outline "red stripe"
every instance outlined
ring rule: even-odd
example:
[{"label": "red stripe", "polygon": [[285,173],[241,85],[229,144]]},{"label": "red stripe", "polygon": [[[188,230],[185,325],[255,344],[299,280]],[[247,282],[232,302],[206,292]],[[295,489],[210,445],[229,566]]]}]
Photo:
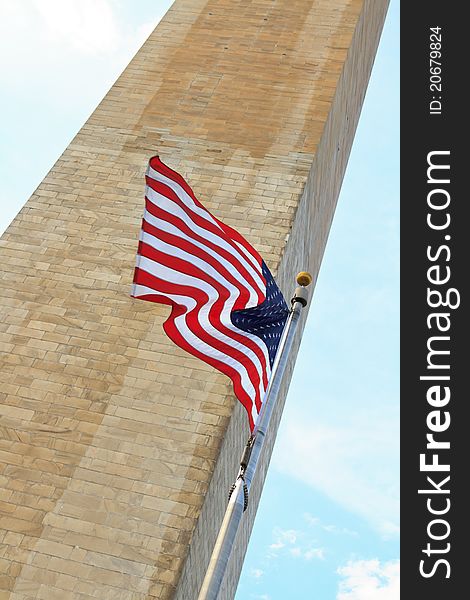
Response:
[{"label": "red stripe", "polygon": [[182,187],[187,194],[192,198],[196,205],[212,216],[210,212],[202,205],[196,197],[192,189],[181,175],[163,163],[159,157],[160,156],[155,156],[150,159],[149,163],[152,168],[156,171],[167,177]]},{"label": "red stripe", "polygon": [[[177,332],[179,339],[184,341],[185,349],[198,356],[210,364],[221,370],[231,378],[234,383],[234,390],[236,381],[238,388],[236,394],[240,400],[240,390],[245,399],[242,403],[246,406],[249,402],[251,412],[252,400],[242,385],[238,371],[229,365],[217,359],[207,356],[192,346],[181,334],[174,323],[174,319],[180,314],[186,313],[186,323],[195,336],[221,352],[236,359],[244,365],[255,390],[256,394],[255,404],[258,408],[260,402],[258,389],[259,383],[259,375],[251,360],[243,353],[226,345],[209,334],[201,325],[197,317],[199,307],[207,301],[207,294],[200,289],[182,285],[177,285],[161,279],[141,269],[136,269],[135,282],[155,290],[158,298],[162,294],[171,294],[188,296],[196,300],[196,307],[188,312],[186,307],[168,298],[167,302],[180,309],[176,313],[172,312],[164,326],[166,332],[168,321],[172,321],[172,331]],[[232,353],[227,353],[221,346],[229,347]],[[236,355],[241,355],[242,361]],[[184,345],[173,340],[180,345]]]},{"label": "red stripe", "polygon": [[199,207],[206,211],[221,227],[228,236],[242,245],[258,263],[261,268],[262,260],[258,252],[254,249],[252,245],[247,242],[244,237],[231,227],[221,222],[208,211],[197,199],[192,189],[181,175],[163,163],[158,155],[150,159],[150,165],[154,170],[171,179],[176,183],[180,185]]},{"label": "red stripe", "polygon": [[175,246],[205,261],[218,271],[223,278],[227,280],[238,289],[240,296],[236,299],[233,310],[244,309],[250,297],[249,290],[245,287],[218,261],[211,255],[192,243],[185,239],[156,228],[144,219],[142,228],[144,232],[148,233],[170,245]]},{"label": "red stripe", "polygon": [[[225,305],[225,301],[230,297],[230,291],[217,279],[215,279],[204,271],[183,259],[178,259],[185,270],[178,269],[178,265],[170,263],[166,257],[171,256],[158,250],[151,245],[141,242],[139,248],[139,253],[161,264],[164,264],[184,273],[205,281],[211,285],[218,291],[221,296],[213,306],[209,314],[210,321],[214,327],[227,335],[227,336],[251,349],[255,353],[264,369],[263,374],[263,381],[265,388],[267,384],[267,378],[265,368],[265,355],[257,344],[249,338],[239,334],[230,329],[226,328],[221,321],[220,317]],[[158,238],[172,246],[177,246],[182,250],[196,256],[209,263],[217,271],[222,272],[220,264],[211,256],[189,242],[160,230],[155,230],[155,227],[145,222],[143,230],[153,235],[156,233]],[[215,322],[212,321],[212,314],[213,310],[216,318]],[[233,276],[224,269],[222,271],[227,272],[231,279],[234,280]],[[236,303],[232,309],[235,310]]]},{"label": "red stripe", "polygon": [[140,299],[166,304],[172,306],[172,310],[169,316],[162,326],[168,336],[173,342],[184,350],[228,376],[232,381],[236,397],[240,401],[247,411],[248,415],[250,430],[253,431],[254,425],[252,414],[252,408],[253,404],[251,399],[244,389],[241,382],[241,378],[238,372],[223,362],[202,353],[188,343],[179,331],[175,324],[175,320],[179,315],[184,314],[186,309],[165,296],[158,294],[147,294],[137,297]]},{"label": "red stripe", "polygon": [[253,401],[243,388],[240,375],[237,371],[225,363],[211,357],[206,356],[189,344],[179,332],[175,324],[175,319],[180,313],[175,304],[171,314],[163,326],[165,331],[170,338],[178,345],[189,353],[202,360],[220,371],[226,375],[232,380],[234,392],[237,398],[246,409],[248,417],[250,430],[253,431],[254,425],[252,414]]},{"label": "red stripe", "polygon": [[[214,328],[240,344],[249,348],[254,352],[260,362],[263,371],[262,376],[264,386],[266,389],[267,381],[266,364],[264,355],[259,347],[250,339],[238,334],[225,326],[221,320],[221,315],[226,302],[230,295],[228,290],[216,280],[199,268],[184,260],[165,253],[140,241],[139,248],[139,253],[158,263],[166,265],[171,268],[205,282],[212,286],[219,293],[219,297],[210,308],[208,315],[209,321]],[[260,373],[251,359],[241,351],[217,339],[206,332],[200,339],[206,341],[206,335],[214,341],[207,342],[245,366],[245,367],[256,391],[260,383]],[[192,290],[192,292],[181,294],[192,297],[198,304],[197,310],[187,314],[191,321],[187,320],[188,325],[194,325],[192,318],[196,319],[197,327],[201,327],[197,317],[201,306],[207,303],[208,299],[206,292],[191,286],[181,286],[167,282],[173,291],[168,293],[180,294],[182,289]],[[161,287],[156,288],[152,284],[152,289],[163,291]]]},{"label": "red stripe", "polygon": [[[249,244],[245,238],[234,229],[227,225],[221,222],[221,221],[214,217],[216,221],[222,228],[227,235],[242,245],[252,257],[256,260],[261,270],[262,260],[258,252]],[[264,278],[260,271],[260,274],[264,282],[266,283]]]},{"label": "red stripe", "polygon": [[[165,184],[146,176],[147,186],[177,204],[191,219],[198,226],[209,231],[213,234],[221,238],[233,248],[235,254],[230,259],[232,263],[237,260],[237,256],[241,258],[245,261],[247,260],[234,241],[225,231],[221,231],[218,227],[191,210],[191,208],[169,187]],[[265,285],[266,283],[261,271],[261,260],[258,254],[258,258],[255,255],[256,261],[259,257],[259,270],[258,275]],[[255,287],[259,287],[254,281],[250,274],[250,279]],[[241,241],[244,239],[237,233],[237,241]],[[243,267],[242,262],[238,259],[239,264],[246,273],[246,268]],[[212,216],[202,205],[201,207],[208,215]],[[221,224],[223,229],[228,226]],[[234,233],[236,233],[231,228],[227,228]],[[242,243],[246,247],[246,241]],[[151,204],[153,202],[147,198]],[[256,268],[253,264],[251,267]]]},{"label": "red stripe", "polygon": [[[186,313],[185,321],[189,328],[197,338],[199,338],[207,344],[228,357],[238,361],[245,368],[247,375],[255,391],[255,403],[257,407],[261,401],[259,387],[259,372],[252,361],[242,352],[234,349],[213,337],[203,328],[198,319],[199,307],[196,307]],[[147,273],[145,277],[139,278],[138,282],[152,288],[154,284],[149,284],[152,280],[153,276]],[[178,293],[178,289],[175,289],[171,292],[166,291],[160,287],[155,291],[165,293]],[[228,347],[230,352],[225,351]]]},{"label": "red stripe", "polygon": [[[259,288],[254,279],[246,268],[237,261],[233,261],[233,256],[226,250],[218,246],[212,242],[191,230],[185,222],[180,218],[164,210],[156,205],[146,198],[146,208],[150,214],[156,218],[161,219],[171,224],[190,237],[209,248],[229,262],[240,275],[240,277],[237,281],[236,285],[247,289],[248,285],[253,289],[257,295],[258,299],[258,305],[265,301],[265,296]],[[229,273],[220,262],[220,269],[225,269],[225,272]],[[247,282],[247,284],[242,286],[242,282]],[[148,226],[152,227],[151,223],[147,223]],[[199,254],[202,250],[198,249]],[[158,238],[160,236],[154,233]],[[242,308],[246,308],[245,304]],[[153,227],[154,231],[157,228]]]}]

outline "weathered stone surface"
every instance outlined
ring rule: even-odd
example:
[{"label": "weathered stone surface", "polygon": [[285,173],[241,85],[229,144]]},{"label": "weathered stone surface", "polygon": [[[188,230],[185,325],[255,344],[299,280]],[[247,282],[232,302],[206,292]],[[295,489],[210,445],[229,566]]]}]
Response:
[{"label": "weathered stone surface", "polygon": [[[295,272],[306,269],[317,275],[384,17],[388,0],[246,0],[177,0],[2,237],[0,269],[0,600],[44,599],[189,600],[197,596],[248,429],[244,410],[235,402],[225,377],[177,348],[164,335],[161,326],[169,308],[131,299],[129,294],[143,203],[143,175],[149,156],[158,152],[164,161],[184,175],[205,205],[224,221],[240,230],[262,253],[286,295],[291,294]],[[261,476],[252,489],[251,502],[226,579],[224,597],[232,599],[274,439],[272,434],[262,459]]]}]

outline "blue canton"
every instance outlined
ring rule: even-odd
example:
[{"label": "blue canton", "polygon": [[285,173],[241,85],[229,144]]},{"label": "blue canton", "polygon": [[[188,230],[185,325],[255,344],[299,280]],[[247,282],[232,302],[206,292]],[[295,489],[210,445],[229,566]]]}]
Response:
[{"label": "blue canton", "polygon": [[284,326],[288,315],[289,309],[281,292],[277,286],[268,268],[263,261],[262,264],[262,272],[266,282],[266,300],[258,306],[253,308],[234,311],[231,314],[231,322],[238,328],[244,331],[255,335],[262,339],[267,347],[271,366],[274,360]]}]

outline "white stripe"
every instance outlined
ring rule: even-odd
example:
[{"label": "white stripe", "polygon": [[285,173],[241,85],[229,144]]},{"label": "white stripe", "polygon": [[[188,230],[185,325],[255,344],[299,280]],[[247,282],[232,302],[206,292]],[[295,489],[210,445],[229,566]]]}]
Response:
[{"label": "white stripe", "polygon": [[[164,296],[172,300],[176,303],[186,308],[186,312],[180,315],[174,319],[175,326],[188,344],[203,354],[209,357],[220,361],[230,366],[239,373],[241,380],[241,384],[247,394],[252,400],[252,405],[256,408],[254,400],[255,392],[253,385],[244,366],[236,360],[203,341],[189,328],[186,322],[186,314],[197,306],[197,302],[191,297],[167,293],[163,293]],[[135,287],[135,293],[136,297],[148,294],[154,294],[158,291],[138,284]],[[264,391],[260,390],[261,394],[260,398],[262,401]],[[169,278],[164,278],[169,281]]]},{"label": "white stripe", "polygon": [[252,263],[259,272],[260,270],[260,266],[258,262],[252,254],[239,242],[233,239],[234,242],[243,253],[248,260]]},{"label": "white stripe", "polygon": [[[261,398],[265,390],[262,378],[263,368],[259,358],[248,346],[231,338],[214,327],[209,320],[210,311],[219,298],[218,290],[205,281],[173,269],[146,257],[142,256],[140,269],[174,284],[191,286],[206,292],[208,300],[204,306],[198,310],[198,321],[203,328],[215,338],[225,344],[238,350],[249,358],[256,368],[261,379],[259,389]],[[265,365],[269,365],[269,359],[266,346],[261,339],[235,327],[230,319],[231,309],[239,291],[228,283],[227,287],[231,293],[230,297],[224,304],[220,319],[226,328],[244,338],[252,340],[264,354]],[[184,260],[190,260],[200,268],[209,273],[217,273],[209,264],[196,257],[167,244],[143,232],[144,236],[143,240],[145,243],[147,237],[149,244],[158,248],[163,252],[169,253]],[[238,364],[243,369],[249,380],[249,376],[244,365],[235,359],[231,359],[235,362],[231,365],[240,373],[240,369],[234,365]]]},{"label": "white stripe", "polygon": [[169,234],[187,241],[201,249],[211,256],[227,270],[240,284],[249,294],[249,300],[245,303],[245,308],[257,307],[258,303],[258,295],[256,290],[243,279],[241,279],[239,273],[232,263],[227,260],[219,253],[215,251],[207,245],[191,237],[183,232],[170,222],[156,217],[146,210],[144,213],[144,220],[152,226]]},{"label": "white stripe", "polygon": [[[255,403],[252,399],[252,405],[251,414],[254,425],[256,425],[257,419],[259,414]],[[262,406],[263,401],[264,403],[264,398],[262,395],[261,399],[261,403],[260,406]]]},{"label": "white stripe", "polygon": [[[189,297],[171,294],[162,294],[171,299],[178,304],[186,307],[188,312],[194,308],[194,304],[191,306],[192,303],[195,303],[194,299]],[[133,288],[134,296],[138,297],[157,293],[155,289],[139,284],[134,284]],[[205,353],[201,348],[197,348],[200,352],[213,358],[218,358],[222,362],[227,363],[227,355],[220,353],[223,358],[219,358],[216,356],[210,356],[216,350],[211,346],[209,346],[210,354]],[[252,396],[251,399],[251,413],[253,421],[256,425],[256,421],[259,414],[255,403]],[[184,337],[188,344],[196,348],[196,344],[192,344],[187,338],[192,336],[192,331],[189,330],[189,336],[184,335],[175,319],[175,323],[180,334]],[[270,371],[270,367],[268,362],[268,367],[267,374],[269,380]],[[263,401],[265,397],[261,396],[261,401]],[[200,340],[195,335],[196,340]],[[185,320],[184,325],[186,326]]]},{"label": "white stripe", "polygon": [[191,210],[203,218],[217,227],[225,235],[226,235],[224,231],[207,210],[198,206],[187,192],[178,183],[152,168],[149,163],[147,171],[147,176],[166,185],[172,189],[176,194],[188,207]]},{"label": "white stripe", "polygon": [[159,208],[183,220],[189,228],[197,234],[224,249],[244,266],[245,269],[250,273],[263,295],[266,296],[266,287],[262,279],[259,265],[256,265],[254,269],[251,263],[246,260],[239,252],[235,255],[236,250],[221,236],[216,235],[209,231],[199,226],[192,220],[190,215],[186,212],[176,203],[170,199],[147,186],[146,191],[146,195],[150,202]]},{"label": "white stripe", "polygon": [[154,169],[149,165],[147,171],[147,176],[164,184],[171,188],[188,207],[196,213],[216,226],[237,245],[248,259],[255,267],[258,271],[260,268],[260,264],[250,252],[239,242],[230,237],[213,217],[207,209],[199,207],[185,190],[178,183]]},{"label": "white stripe", "polygon": [[[231,283],[216,269],[209,263],[200,258],[181,249],[172,244],[167,243],[146,232],[142,231],[140,237],[141,241],[166,254],[177,257],[194,265],[213,278],[230,293],[229,298],[224,303],[220,318],[221,322],[230,330],[245,338],[252,339],[251,335],[233,325],[230,316],[234,305],[239,295],[239,290]],[[214,336],[218,339],[248,355],[259,372],[263,369],[259,359],[251,349],[243,344],[232,339],[214,328]],[[184,273],[184,276],[190,278],[193,283],[185,283],[185,285],[191,285],[206,292],[210,298],[214,300],[210,307],[201,310],[208,310],[203,316],[208,318],[211,307],[220,297],[217,288],[203,280]],[[264,342],[256,336],[255,343],[264,356],[265,364],[269,364],[269,356]],[[162,277],[159,267],[162,263],[148,258],[155,266],[153,272],[147,271],[154,275],[166,280],[166,277]],[[141,269],[146,270],[142,260],[146,257],[141,257]],[[180,271],[171,269],[176,274],[180,274]]]}]

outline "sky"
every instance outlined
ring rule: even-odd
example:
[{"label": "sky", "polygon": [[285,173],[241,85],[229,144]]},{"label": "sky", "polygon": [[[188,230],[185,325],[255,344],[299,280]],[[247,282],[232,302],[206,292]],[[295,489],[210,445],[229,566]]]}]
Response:
[{"label": "sky", "polygon": [[[399,3],[392,0],[371,78],[310,311],[267,478],[235,600],[397,600],[399,596],[399,417],[398,406],[399,280],[398,136],[399,126]],[[171,4],[167,0],[4,0],[0,1],[0,234],[8,225]]]}]

